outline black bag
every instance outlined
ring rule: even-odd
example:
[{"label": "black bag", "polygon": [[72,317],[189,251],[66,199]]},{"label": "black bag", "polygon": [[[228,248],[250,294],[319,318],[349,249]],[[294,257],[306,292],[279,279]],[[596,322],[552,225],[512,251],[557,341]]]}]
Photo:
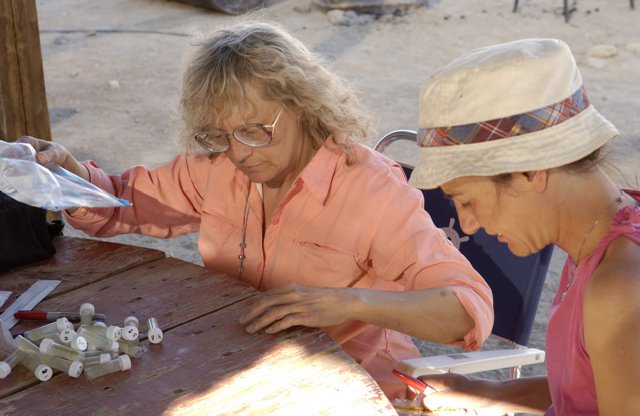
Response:
[{"label": "black bag", "polygon": [[0,192],[0,272],[4,272],[12,268],[22,265],[46,259],[52,256],[56,251],[52,241],[55,236],[61,234],[63,226],[62,221],[47,222],[46,215],[46,210],[21,203]]}]

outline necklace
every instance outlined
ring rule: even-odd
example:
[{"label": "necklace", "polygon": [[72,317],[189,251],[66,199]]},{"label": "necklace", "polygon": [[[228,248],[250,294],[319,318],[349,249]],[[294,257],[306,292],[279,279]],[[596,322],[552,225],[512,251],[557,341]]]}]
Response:
[{"label": "necklace", "polygon": [[569,280],[561,296],[561,300],[565,300],[564,299],[567,293],[573,284],[575,272],[581,259],[582,250],[586,242],[593,231],[602,218],[608,213],[611,208],[618,204],[622,202],[624,195],[623,191],[619,190],[620,194],[600,213],[584,236],[579,249],[578,254],[574,263],[570,270]]},{"label": "necklace", "polygon": [[245,190],[245,198],[243,212],[243,220],[241,234],[241,241],[239,245],[240,249],[240,253],[238,256],[239,261],[238,270],[238,277],[242,276],[243,268],[243,262],[246,257],[245,252],[245,248],[247,247],[246,240],[246,234],[248,214],[248,204],[249,190]]}]

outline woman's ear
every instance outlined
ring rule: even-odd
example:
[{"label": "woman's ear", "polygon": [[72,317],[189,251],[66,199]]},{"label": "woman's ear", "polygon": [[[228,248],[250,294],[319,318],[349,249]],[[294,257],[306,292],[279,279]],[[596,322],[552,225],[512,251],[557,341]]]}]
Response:
[{"label": "woman's ear", "polygon": [[534,171],[530,171],[522,172],[528,183],[532,188],[533,191],[538,192],[542,192],[546,190],[548,182],[548,170],[536,170]]}]

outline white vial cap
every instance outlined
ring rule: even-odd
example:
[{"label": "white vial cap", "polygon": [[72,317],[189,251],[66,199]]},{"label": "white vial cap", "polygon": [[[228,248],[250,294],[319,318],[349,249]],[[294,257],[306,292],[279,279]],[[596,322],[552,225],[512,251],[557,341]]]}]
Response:
[{"label": "white vial cap", "polygon": [[163,338],[163,333],[161,329],[156,327],[157,328],[153,328],[149,329],[148,334],[148,338],[150,343],[154,344],[158,344],[162,342]]},{"label": "white vial cap", "polygon": [[70,366],[68,371],[68,375],[74,378],[78,378],[81,374],[83,370],[83,365],[81,362],[77,361],[73,361]]},{"label": "white vial cap", "polygon": [[127,326],[123,329],[122,334],[122,338],[123,338],[128,341],[134,341],[138,339],[139,335],[139,329],[134,326]]},{"label": "white vial cap", "polygon": [[106,330],[106,336],[113,341],[119,341],[122,335],[122,330],[120,327],[116,326],[108,326]]},{"label": "white vial cap", "polygon": [[67,328],[60,332],[58,336],[61,342],[65,344],[69,344],[77,334],[76,333],[75,331]]},{"label": "white vial cap", "polygon": [[112,345],[110,351],[116,352],[116,354],[119,350],[119,346],[118,342],[114,341],[113,340]]},{"label": "white vial cap", "polygon": [[2,361],[1,363],[0,361],[0,379],[4,379],[5,378],[11,373],[12,369],[6,362]]},{"label": "white vial cap", "polygon": [[100,364],[105,363],[111,361],[112,358],[110,354],[108,353],[103,353],[99,355],[100,359]]},{"label": "white vial cap", "polygon": [[43,364],[39,364],[36,368],[34,372],[34,374],[38,380],[42,381],[46,381],[50,380],[53,374],[53,370],[47,365]]},{"label": "white vial cap", "polygon": [[101,321],[95,321],[94,323],[93,321],[93,326],[97,326],[105,328],[107,327],[106,323],[105,323]]},{"label": "white vial cap", "polygon": [[93,305],[89,303],[85,303],[80,306],[80,315],[88,315],[88,314],[92,315],[95,313],[95,309]]},{"label": "white vial cap", "polygon": [[84,351],[88,348],[88,343],[84,337],[80,336],[75,336],[71,341],[70,345],[72,349],[79,351]]},{"label": "white vial cap", "polygon": [[39,347],[41,353],[46,354],[48,354],[52,346],[53,342],[53,340],[49,338],[46,338],[42,340]]},{"label": "white vial cap", "polygon": [[139,323],[137,318],[134,316],[129,316],[124,319],[124,326],[129,326],[129,325],[137,327]]},{"label": "white vial cap", "polygon": [[131,367],[131,361],[129,356],[125,354],[119,356],[120,366],[123,372],[124,371],[129,370]]},{"label": "white vial cap", "polygon": [[69,329],[73,330],[73,325],[69,322],[67,318],[63,317],[56,319],[56,323],[58,331],[59,332],[61,332],[65,330],[65,329]]}]

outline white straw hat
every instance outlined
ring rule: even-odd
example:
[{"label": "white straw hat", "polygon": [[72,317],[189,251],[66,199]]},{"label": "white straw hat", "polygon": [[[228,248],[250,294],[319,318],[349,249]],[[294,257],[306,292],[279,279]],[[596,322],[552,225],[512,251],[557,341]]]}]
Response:
[{"label": "white straw hat", "polygon": [[417,140],[421,151],[419,164],[411,175],[410,183],[419,188],[430,189],[461,176],[490,176],[504,173],[554,168],[578,160],[594,151],[620,133],[590,103],[582,84],[582,78],[569,48],[564,42],[554,39],[527,39],[478,49],[456,59],[429,78],[422,87],[420,98],[420,127]]}]

